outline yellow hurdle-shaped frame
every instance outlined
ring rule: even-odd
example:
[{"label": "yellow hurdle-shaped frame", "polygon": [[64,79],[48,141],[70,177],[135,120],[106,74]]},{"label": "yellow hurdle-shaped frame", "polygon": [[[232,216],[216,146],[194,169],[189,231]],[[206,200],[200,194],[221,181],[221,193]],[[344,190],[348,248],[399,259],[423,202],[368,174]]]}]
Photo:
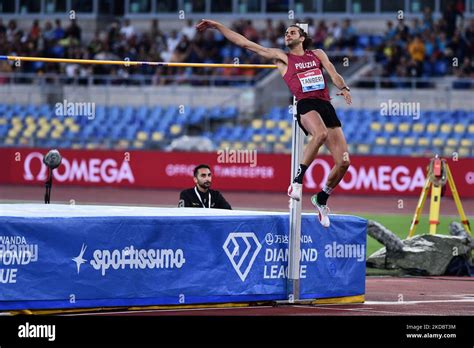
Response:
[{"label": "yellow hurdle-shaped frame", "polygon": [[[426,180],[419,199],[409,231],[408,238],[411,238],[415,234],[419,221],[430,187],[431,187],[431,201],[429,215],[429,222],[430,226],[429,231],[430,234],[436,234],[437,226],[439,223],[439,217],[441,198],[442,185],[436,185],[431,180],[431,169],[428,167]],[[451,190],[461,220],[467,232],[472,235],[472,232],[469,221],[466,216],[450,169],[448,164],[443,160],[447,176],[447,182]]]}]

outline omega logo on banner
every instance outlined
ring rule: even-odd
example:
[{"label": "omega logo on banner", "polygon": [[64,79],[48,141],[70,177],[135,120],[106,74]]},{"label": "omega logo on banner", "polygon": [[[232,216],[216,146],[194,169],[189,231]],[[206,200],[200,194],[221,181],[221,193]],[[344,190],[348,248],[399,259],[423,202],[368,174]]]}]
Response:
[{"label": "omega logo on banner", "polygon": [[[394,190],[400,192],[411,191],[424,186],[425,178],[425,174],[423,168],[418,166],[412,174],[409,168],[403,165],[392,166],[388,165],[369,166],[369,167],[362,166],[356,167],[350,166],[346,175],[339,184],[340,188],[344,190],[349,190],[372,189],[378,191],[387,191]],[[322,159],[316,159],[308,169],[305,178],[305,187],[312,189],[322,188],[331,170],[331,167],[328,162]],[[323,176],[321,181],[317,183],[313,175],[316,166],[319,166],[323,171]]]},{"label": "omega logo on banner", "polygon": [[[69,182],[80,181],[100,183],[100,182],[109,183],[119,183],[125,181],[134,183],[135,179],[131,168],[128,161],[124,161],[119,165],[115,159],[110,158],[102,159],[97,158],[81,159],[73,158],[71,161],[64,157],[61,164],[54,173],[54,178],[60,182]],[[36,152],[31,152],[26,157],[24,163],[24,179],[28,181],[41,181],[46,180],[47,168],[42,161],[43,154]],[[38,160],[41,166],[39,172],[33,174],[31,167],[34,160]]]}]

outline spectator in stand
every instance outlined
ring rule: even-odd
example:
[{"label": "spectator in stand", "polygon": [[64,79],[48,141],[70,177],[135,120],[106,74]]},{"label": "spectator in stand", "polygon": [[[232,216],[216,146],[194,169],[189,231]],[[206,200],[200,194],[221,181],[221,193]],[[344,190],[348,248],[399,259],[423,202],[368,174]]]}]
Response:
[{"label": "spectator in stand", "polygon": [[446,37],[446,33],[442,32],[441,32],[438,37],[438,39],[437,44],[440,51],[444,52],[447,50],[448,46],[448,42]]},{"label": "spectator in stand", "polygon": [[399,19],[398,22],[396,29],[396,34],[398,34],[400,35],[400,39],[406,42],[408,41],[409,31],[409,29],[407,25],[406,26],[403,19]]},{"label": "spectator in stand", "polygon": [[340,39],[341,35],[341,29],[336,22],[333,22],[331,26],[328,31],[328,35],[326,37],[324,41],[323,46],[325,50],[330,50],[334,49],[337,45]]},{"label": "spectator in stand", "polygon": [[274,33],[275,31],[275,30],[273,26],[273,20],[269,18],[269,19],[266,20],[266,26],[265,30],[269,33]]},{"label": "spectator in stand", "polygon": [[423,69],[423,63],[425,56],[425,46],[419,35],[416,35],[408,45],[408,51],[410,55],[411,61],[410,59],[409,66],[410,76],[417,77],[421,77]]},{"label": "spectator in stand", "polygon": [[7,28],[6,27],[3,23],[3,21],[1,17],[0,19],[0,35],[6,35]]},{"label": "spectator in stand", "polygon": [[258,33],[256,29],[254,27],[251,20],[247,20],[243,28],[243,33],[241,34],[249,39],[249,40],[254,41],[258,41]]},{"label": "spectator in stand", "polygon": [[393,22],[391,21],[387,21],[387,28],[385,34],[385,39],[388,40],[392,39],[394,38],[396,34],[396,30],[393,25]]},{"label": "spectator in stand", "polygon": [[17,29],[17,24],[15,20],[10,20],[8,24],[8,28],[6,32],[7,38],[7,39],[9,42],[13,42],[16,36],[19,32],[18,27]]},{"label": "spectator in stand", "polygon": [[[233,58],[238,58],[240,62],[269,63],[241,49],[231,46],[218,33],[207,32],[203,35],[196,33],[191,21],[187,21],[185,27],[178,32],[164,32],[160,29],[158,20],[151,21],[148,30],[138,34],[129,21],[125,21],[122,29],[118,21],[111,23],[107,29],[95,33],[90,41],[81,43],[82,29],[72,20],[66,31],[62,28],[60,20],[56,20],[53,27],[52,23],[46,22],[40,27],[37,21],[30,27],[19,28],[14,20],[9,20],[7,27],[0,18],[0,45],[5,53],[9,55],[41,56],[67,58],[79,57],[83,58],[106,57],[110,59],[122,60],[127,57],[134,60],[165,61],[214,62],[220,63],[226,61],[234,62]],[[462,0],[441,10],[444,16],[434,22],[430,7],[425,8],[421,22],[416,19],[407,27],[403,21],[387,22],[387,30],[381,43],[368,48],[375,52],[376,63],[381,64],[371,72],[373,76],[377,76],[377,71],[383,71],[384,76],[408,75],[439,76],[456,72],[450,63],[454,57],[459,58],[459,64],[468,65],[464,58],[474,56],[474,20],[470,20],[464,29],[458,20],[463,11]],[[312,30],[315,46],[331,50],[357,46],[357,40],[353,39],[355,32],[349,22],[331,22],[330,29],[322,19]],[[284,47],[284,42],[278,30],[285,31],[287,23],[281,21],[277,23],[267,19],[264,30],[257,30],[253,23],[246,20],[233,21],[233,27],[239,32],[254,38],[264,47]],[[153,67],[131,67],[123,71],[115,67],[105,70],[96,67],[92,68],[95,73],[115,73],[118,81],[123,81],[122,77],[131,74],[155,75],[152,83],[163,84],[172,82],[170,78],[159,78],[156,74],[157,70],[169,75],[183,74],[182,82],[189,81],[190,70],[160,69]],[[65,67],[57,64],[24,64],[14,71],[39,73],[48,72],[64,72]],[[193,69],[193,75],[211,76],[220,72],[215,69]],[[420,67],[420,46],[424,46],[425,66]],[[69,76],[77,76],[77,70],[69,67]],[[453,35],[447,35],[448,28],[454,24]],[[235,75],[252,72],[235,71]],[[413,37],[420,35],[421,43]],[[79,76],[86,74],[79,69]]]},{"label": "spectator in stand", "polygon": [[38,20],[34,20],[32,27],[29,34],[29,39],[33,41],[36,45],[38,42],[39,37],[40,39],[41,33],[41,29]]},{"label": "spectator in stand", "polygon": [[408,51],[409,51],[411,57],[415,62],[420,63],[424,60],[425,54],[425,47],[419,35],[416,35],[413,40],[409,43],[408,47]]},{"label": "spectator in stand", "polygon": [[355,47],[357,38],[356,31],[352,25],[350,19],[346,19],[341,30],[341,38],[339,44],[340,48],[349,47],[349,48],[353,48]]},{"label": "spectator in stand", "polygon": [[446,33],[448,37],[451,37],[454,33],[456,29],[458,17],[463,18],[464,6],[463,2],[456,1],[458,2],[450,1],[447,5],[446,9],[443,12],[443,18],[446,23]]},{"label": "spectator in stand", "polygon": [[[8,63],[10,62],[3,61],[1,62],[0,63],[0,85],[7,84],[9,81],[9,79],[10,78],[1,76],[1,73],[9,73],[13,72],[12,66]],[[4,35],[0,33],[0,37],[2,35]],[[0,42],[1,44],[1,40]]]},{"label": "spectator in stand", "polygon": [[192,20],[188,20],[186,26],[182,28],[181,33],[182,36],[186,36],[191,42],[193,40],[196,34],[196,29],[194,25]]},{"label": "spectator in stand", "polygon": [[467,44],[466,42],[457,29],[448,45],[448,47],[452,53],[453,57],[454,57],[458,58],[459,62],[463,60],[466,54],[467,50]]},{"label": "spectator in stand", "polygon": [[65,34],[65,32],[63,28],[62,27],[61,20],[57,19],[55,21],[56,28],[55,26],[54,33],[54,37],[56,40],[60,40],[60,39],[64,38]]},{"label": "spectator in stand", "polygon": [[170,36],[166,39],[167,50],[164,54],[163,52],[163,57],[166,61],[170,61],[176,48],[180,41],[180,37],[178,36],[178,32],[175,30],[173,30]]},{"label": "spectator in stand", "polygon": [[423,28],[431,30],[433,27],[433,17],[431,8],[428,6],[426,6],[423,13]]},{"label": "spectator in stand", "polygon": [[423,30],[422,25],[420,22],[419,18],[415,18],[414,17],[412,26],[410,29],[410,35],[413,36],[422,34]]},{"label": "spectator in stand", "polygon": [[172,62],[185,62],[190,53],[191,47],[191,42],[187,36],[188,35],[182,35],[181,39],[177,46],[176,47],[170,60]]},{"label": "spectator in stand", "polygon": [[272,42],[270,39],[270,37],[271,33],[266,30],[261,30],[260,33],[259,37],[258,44],[264,47],[270,47],[272,46]]},{"label": "spectator in stand", "polygon": [[135,36],[135,30],[129,19],[127,19],[124,21],[124,25],[120,30],[120,34],[124,35],[125,39],[128,40],[133,39],[131,38]]},{"label": "spectator in stand", "polygon": [[333,22],[331,27],[329,30],[329,35],[331,35],[335,42],[339,42],[339,41],[341,38],[342,32],[341,28],[337,22]]},{"label": "spectator in stand", "polygon": [[468,26],[465,31],[465,38],[471,47],[474,45],[474,19],[471,19]]},{"label": "spectator in stand", "polygon": [[324,42],[328,34],[328,29],[326,25],[324,20],[321,20],[319,23],[314,35],[313,39],[313,43],[316,49],[317,48],[323,48],[324,46]]},{"label": "spectator in stand", "polygon": [[55,35],[53,27],[51,22],[49,21],[48,20],[45,24],[42,37],[45,41],[45,43],[52,43],[55,39]]},{"label": "spectator in stand", "polygon": [[462,64],[459,69],[454,69],[458,72],[457,76],[463,78],[470,78],[474,77],[474,60],[471,59],[473,58],[465,57]]},{"label": "spectator in stand", "polygon": [[423,35],[424,41],[425,51],[425,55],[428,59],[429,58],[434,55],[437,50],[436,37],[434,33],[426,31]]},{"label": "spectator in stand", "polygon": [[82,30],[77,23],[76,19],[71,19],[69,27],[66,29],[65,34],[66,37],[70,37],[72,39],[76,39],[79,43],[81,42]]}]

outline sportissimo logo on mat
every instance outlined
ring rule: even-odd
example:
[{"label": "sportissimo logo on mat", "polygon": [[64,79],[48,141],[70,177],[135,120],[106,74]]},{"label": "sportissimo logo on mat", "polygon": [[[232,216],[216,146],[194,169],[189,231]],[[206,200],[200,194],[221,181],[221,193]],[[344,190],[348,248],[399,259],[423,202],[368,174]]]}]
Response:
[{"label": "sportissimo logo on mat", "polygon": [[223,248],[233,267],[243,282],[246,278],[259,252],[262,247],[257,238],[253,232],[234,232],[229,234],[223,246]]},{"label": "sportissimo logo on mat", "polygon": [[101,275],[105,276],[107,271],[111,268],[115,270],[127,268],[132,269],[171,269],[176,268],[180,269],[185,264],[186,260],[182,249],[139,249],[132,245],[121,249],[107,250],[109,249],[97,249],[92,252],[92,259],[89,260],[84,258],[87,249],[87,245],[83,244],[78,256],[71,259],[76,264],[77,274],[81,272],[81,265],[89,263],[96,271],[101,271]]}]

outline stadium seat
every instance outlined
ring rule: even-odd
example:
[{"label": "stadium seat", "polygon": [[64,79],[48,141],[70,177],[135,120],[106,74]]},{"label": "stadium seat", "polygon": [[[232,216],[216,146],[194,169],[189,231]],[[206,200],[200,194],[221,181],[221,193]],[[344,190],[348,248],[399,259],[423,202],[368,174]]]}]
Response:
[{"label": "stadium seat", "polygon": [[463,124],[459,123],[454,126],[454,132],[462,136],[465,132],[466,130],[466,126]]},{"label": "stadium seat", "polygon": [[248,142],[246,144],[246,149],[251,150],[252,150],[256,149],[256,145],[254,143]]},{"label": "stadium seat", "polygon": [[472,156],[474,155],[474,150],[473,152],[472,147],[460,147],[459,150],[459,156],[463,157],[467,157]]},{"label": "stadium seat", "polygon": [[425,124],[421,123],[415,123],[412,127],[413,132],[418,134],[422,134],[425,130]]},{"label": "stadium seat", "polygon": [[164,138],[164,136],[162,132],[157,131],[152,133],[152,140],[155,142],[159,142],[163,140]]},{"label": "stadium seat", "polygon": [[137,133],[137,135],[136,139],[140,141],[144,142],[148,141],[148,133],[144,131],[141,131]]},{"label": "stadium seat", "polygon": [[254,129],[258,129],[262,128],[263,124],[263,121],[259,119],[257,119],[252,121],[252,126]]},{"label": "stadium seat", "polygon": [[390,137],[389,144],[392,146],[398,146],[402,144],[402,139],[399,137]]},{"label": "stadium seat", "polygon": [[363,144],[359,144],[357,147],[357,153],[362,154],[369,154],[370,149],[369,145]]},{"label": "stadium seat", "polygon": [[460,144],[459,143],[458,139],[454,138],[450,138],[449,140],[448,138],[446,144],[451,147],[456,147]]},{"label": "stadium seat", "polygon": [[403,122],[398,125],[398,129],[400,133],[406,133],[410,132],[410,124],[406,122]]},{"label": "stadium seat", "polygon": [[430,139],[426,137],[421,137],[419,138],[418,139],[418,146],[423,146],[423,147],[431,145],[430,144]]},{"label": "stadium seat", "polygon": [[286,143],[290,141],[290,137],[286,135],[283,135],[279,137],[279,142],[282,143]]},{"label": "stadium seat", "polygon": [[142,149],[144,147],[144,143],[141,141],[137,140],[133,142],[133,147],[137,149]]},{"label": "stadium seat", "polygon": [[428,124],[426,130],[429,133],[433,134],[437,133],[439,125],[440,124],[432,122]]},{"label": "stadium seat", "polygon": [[265,141],[266,141],[270,143],[272,143],[276,142],[276,136],[272,134],[268,134],[267,136],[266,134]]},{"label": "stadium seat", "polygon": [[382,130],[382,125],[380,123],[376,122],[372,122],[370,126],[371,130],[377,132],[381,130]]},{"label": "stadium seat", "polygon": [[443,156],[450,157],[452,157],[454,152],[456,152],[455,149],[455,148],[447,146],[445,148],[444,146],[443,152]]},{"label": "stadium seat", "polygon": [[384,124],[384,129],[386,133],[391,133],[395,132],[396,128],[394,123],[390,122],[388,122]]},{"label": "stadium seat", "polygon": [[265,127],[268,129],[273,129],[276,125],[275,121],[273,120],[266,120],[265,123]]},{"label": "stadium seat", "polygon": [[447,134],[451,133],[451,132],[453,128],[452,124],[447,123],[443,123],[440,128],[440,131],[443,133],[449,133]]},{"label": "stadium seat", "polygon": [[176,135],[180,134],[182,130],[181,126],[180,126],[176,124],[170,127],[170,132],[172,135]]}]

